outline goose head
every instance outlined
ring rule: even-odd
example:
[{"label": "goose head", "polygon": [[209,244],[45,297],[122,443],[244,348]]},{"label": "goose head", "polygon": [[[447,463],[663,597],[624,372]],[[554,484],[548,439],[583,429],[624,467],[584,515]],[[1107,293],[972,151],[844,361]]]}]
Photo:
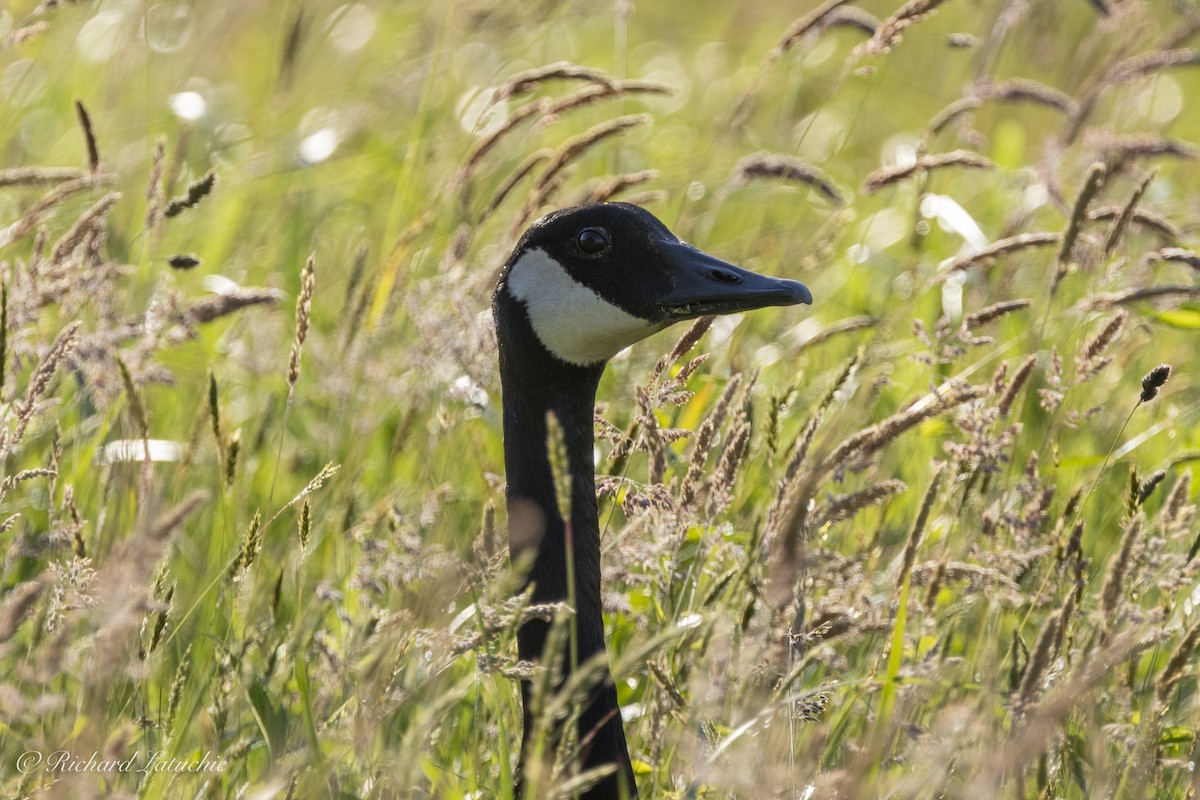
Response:
[{"label": "goose head", "polygon": [[648,211],[625,202],[577,206],[552,213],[535,222],[522,236],[503,271],[494,300],[502,350],[507,336],[501,319],[513,319],[505,312],[516,311],[516,319],[524,319],[543,349],[558,362],[581,367],[601,365],[628,346],[676,322],[709,315],[812,302],[811,292],[800,282],[761,275],[740,268],[705,253],[684,242]]}]

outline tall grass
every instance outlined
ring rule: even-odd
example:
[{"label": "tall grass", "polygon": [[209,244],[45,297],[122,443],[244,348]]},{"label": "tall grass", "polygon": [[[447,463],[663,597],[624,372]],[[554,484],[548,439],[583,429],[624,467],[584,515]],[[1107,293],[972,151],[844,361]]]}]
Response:
[{"label": "tall grass", "polygon": [[[563,615],[515,595],[500,503],[504,473],[489,291],[522,226],[550,207],[612,198],[641,202],[706,251],[811,285],[816,305],[699,322],[621,354],[606,373],[596,423],[610,649],[641,791],[649,797],[1194,797],[1197,752],[1198,530],[1191,474],[1200,450],[1200,389],[1191,360],[1200,330],[1200,182],[1192,142],[1200,142],[1200,13],[1186,2],[832,2],[789,11],[772,4],[457,4],[100,4],[21,1],[0,12],[0,549],[0,790],[6,796],[510,797],[519,723],[515,630],[522,619]],[[567,747],[547,778],[563,795],[580,782]],[[573,696],[542,697],[542,718],[569,713]]]}]

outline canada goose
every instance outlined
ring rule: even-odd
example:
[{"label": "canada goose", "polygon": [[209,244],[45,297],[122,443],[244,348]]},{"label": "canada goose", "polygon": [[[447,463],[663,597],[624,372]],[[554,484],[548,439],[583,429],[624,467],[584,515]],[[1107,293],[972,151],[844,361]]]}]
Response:
[{"label": "canada goose", "polygon": [[[810,291],[799,282],[767,277],[735,267],[688,245],[645,209],[622,202],[571,207],[542,217],[523,234],[503,270],[493,298],[502,390],[504,443],[511,555],[514,559],[533,547],[536,551],[527,579],[533,586],[532,603],[568,601],[568,534],[556,497],[554,476],[547,450],[547,412],[553,412],[561,427],[571,481],[570,532],[574,578],[573,636],[579,665],[605,650],[601,600],[600,542],[593,459],[593,423],[596,392],[606,362],[622,349],[680,320],[812,301]],[[586,799],[638,796],[611,674],[594,687],[577,723],[585,769],[616,763],[617,771],[584,793]],[[550,623],[533,619],[517,631],[520,659],[534,662],[542,657]],[[517,784],[531,756],[531,682],[522,683],[524,733]],[[573,667],[564,653],[564,672]]]}]

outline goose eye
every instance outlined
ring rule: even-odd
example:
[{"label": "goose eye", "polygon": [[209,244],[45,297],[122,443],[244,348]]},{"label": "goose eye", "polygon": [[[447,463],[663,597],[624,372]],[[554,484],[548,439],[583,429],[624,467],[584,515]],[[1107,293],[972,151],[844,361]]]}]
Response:
[{"label": "goose eye", "polygon": [[602,252],[608,248],[610,244],[608,237],[604,231],[596,228],[585,228],[578,234],[577,245],[581,252],[588,255],[596,255]]}]

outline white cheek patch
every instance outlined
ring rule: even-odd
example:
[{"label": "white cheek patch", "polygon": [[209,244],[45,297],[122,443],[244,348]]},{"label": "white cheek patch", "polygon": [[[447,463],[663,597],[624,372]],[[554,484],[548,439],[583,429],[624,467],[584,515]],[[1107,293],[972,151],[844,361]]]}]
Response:
[{"label": "white cheek patch", "polygon": [[524,253],[511,267],[507,280],[508,291],[524,304],[537,337],[550,352],[561,360],[578,365],[588,365],[608,360],[622,349],[660,330],[661,326],[631,314],[601,298],[596,292],[574,280],[562,266],[542,250],[535,249]]}]

